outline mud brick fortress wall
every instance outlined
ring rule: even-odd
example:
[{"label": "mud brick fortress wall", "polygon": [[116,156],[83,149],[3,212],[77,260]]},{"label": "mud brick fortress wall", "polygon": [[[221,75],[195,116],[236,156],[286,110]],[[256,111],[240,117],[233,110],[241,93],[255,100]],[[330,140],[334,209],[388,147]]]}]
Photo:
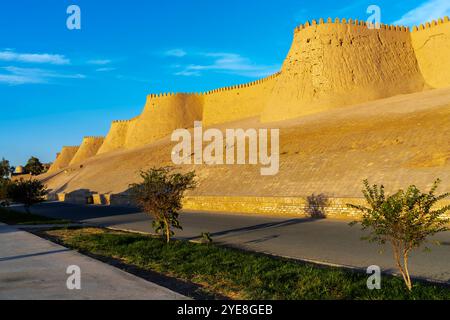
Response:
[{"label": "mud brick fortress wall", "polygon": [[192,127],[194,120],[202,120],[206,126],[259,116],[263,122],[268,122],[289,119],[326,110],[406,93],[418,92],[428,88],[441,88],[450,86],[450,25],[448,17],[441,19],[411,29],[400,26],[391,26],[382,24],[379,29],[370,29],[364,21],[331,19],[308,22],[295,29],[292,46],[280,72],[266,78],[245,84],[222,88],[202,93],[172,93],[152,94],[148,96],[143,112],[132,120],[114,121],[109,132],[100,148],[89,146],[90,142],[84,140],[79,154],[75,159],[74,163],[96,155],[124,148],[128,149],[148,144],[168,135],[176,128]]},{"label": "mud brick fortress wall", "polygon": [[[142,113],[131,120],[114,121],[106,137],[86,137],[79,147],[64,147],[50,170],[51,178],[45,177],[57,194],[60,190],[59,186],[69,185],[68,195],[76,186],[104,196],[95,196],[95,202],[115,203],[129,201],[120,195],[138,177],[136,171],[155,165],[170,165],[170,144],[164,141],[177,128],[192,128],[194,121],[203,121],[204,126],[222,126],[226,123],[254,118],[262,125],[291,121],[316,114],[334,114],[343,108],[391,97],[391,107],[400,110],[393,115],[385,110],[366,109],[367,115],[347,119],[340,113],[336,121],[321,126],[319,133],[312,123],[301,122],[297,127],[281,130],[280,174],[270,180],[255,174],[256,168],[203,167],[197,168],[201,183],[196,193],[187,198],[186,207],[193,209],[270,213],[283,212],[296,214],[304,209],[304,197],[315,192],[326,192],[330,199],[329,214],[338,214],[344,209],[340,200],[358,196],[362,178],[378,179],[396,188],[418,181],[422,188],[439,176],[446,182],[445,189],[449,188],[449,108],[442,104],[430,107],[428,111],[419,107],[415,112],[404,116],[403,95],[420,93],[425,105],[429,90],[450,87],[450,20],[446,17],[411,29],[401,26],[382,25],[374,29],[362,21],[347,19],[320,19],[305,23],[295,29],[291,48],[279,72],[266,78],[251,82],[200,93],[165,93],[148,95]],[[105,161],[123,153],[122,162]],[[123,187],[113,187],[123,175]],[[155,144],[151,152],[145,153],[145,147]],[[80,166],[88,166],[91,171],[81,171]],[[80,201],[85,202],[85,195],[80,195]]]}]

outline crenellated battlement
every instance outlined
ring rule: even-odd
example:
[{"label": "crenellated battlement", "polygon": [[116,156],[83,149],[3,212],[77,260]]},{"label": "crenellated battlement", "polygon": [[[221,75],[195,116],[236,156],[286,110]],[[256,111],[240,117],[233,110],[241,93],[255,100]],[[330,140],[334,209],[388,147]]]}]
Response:
[{"label": "crenellated battlement", "polygon": [[241,89],[249,88],[255,86],[260,85],[266,82],[274,79],[280,75],[282,71],[279,71],[274,74],[264,78],[260,79],[247,83],[236,85],[225,87],[220,88],[205,92],[204,94],[207,95],[214,94],[222,92],[230,91],[234,90]]},{"label": "crenellated battlement", "polygon": [[[174,97],[178,95],[184,95],[197,96],[199,97],[218,93],[223,92],[247,88],[262,84],[275,78],[281,74],[281,70],[279,72],[261,79],[246,83],[242,84],[224,87],[219,88],[204,92],[179,93],[175,93],[171,92],[167,93],[149,94],[146,98],[150,99],[165,98],[170,97]],[[121,119],[116,122],[122,121]],[[129,120],[124,120],[127,121]]]},{"label": "crenellated battlement", "polygon": [[[337,18],[333,19],[330,17],[326,19],[320,18],[317,22],[317,20],[308,21],[296,27],[294,32],[296,33],[307,28],[319,25],[329,24],[338,25],[342,25],[360,27],[376,27],[376,25],[368,23],[366,21],[355,19],[347,19],[345,18],[341,19]],[[409,27],[403,26],[394,25],[380,24],[378,28],[385,30],[401,32],[408,32],[410,31]]]},{"label": "crenellated battlement", "polygon": [[131,121],[129,120],[113,120],[112,122],[113,124],[122,123],[127,123]]},{"label": "crenellated battlement", "polygon": [[137,118],[136,116],[135,118],[127,120],[115,120],[111,122],[114,124],[126,123],[130,123],[136,120]]},{"label": "crenellated battlement", "polygon": [[376,25],[362,20],[330,17],[310,20],[296,27],[291,48],[280,71],[264,78],[246,83],[218,88],[204,92],[179,93],[167,92],[149,94],[142,113],[133,119],[113,121],[107,138],[91,136],[85,137],[81,146],[64,147],[55,168],[68,164],[67,160],[79,149],[73,163],[81,162],[95,155],[98,147],[98,154],[145,145],[167,136],[177,128],[190,128],[195,121],[202,121],[207,126],[258,117],[261,122],[281,121],[350,105],[354,105],[387,97],[421,91],[425,88],[441,88],[450,86],[449,71],[450,67],[448,38],[450,34],[449,16],[410,28],[405,26],[382,24]]},{"label": "crenellated battlement", "polygon": [[417,32],[432,28],[450,22],[450,20],[448,16],[443,17],[445,18],[441,18],[437,20],[433,20],[424,24],[418,25],[420,26],[415,26],[412,28],[412,32]]}]

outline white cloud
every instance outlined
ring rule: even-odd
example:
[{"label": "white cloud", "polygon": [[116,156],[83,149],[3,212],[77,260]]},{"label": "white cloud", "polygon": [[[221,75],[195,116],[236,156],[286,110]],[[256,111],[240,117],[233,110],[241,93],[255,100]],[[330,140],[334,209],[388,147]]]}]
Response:
[{"label": "white cloud", "polygon": [[98,72],[107,72],[116,70],[116,68],[108,67],[102,67],[104,68],[99,68],[94,71]]},{"label": "white cloud", "polygon": [[398,20],[392,24],[410,26],[419,25],[429,21],[436,20],[445,16],[450,15],[450,0],[428,0],[418,7],[406,13]]},{"label": "white cloud", "polygon": [[99,65],[106,65],[111,63],[112,61],[108,59],[98,59],[96,60],[90,60],[89,59],[88,64]]},{"label": "white cloud", "polygon": [[180,76],[200,76],[201,74],[200,72],[196,71],[190,71],[187,69],[185,70],[183,70],[175,73],[175,75]]},{"label": "white cloud", "polygon": [[50,83],[52,79],[83,79],[86,77],[81,74],[69,74],[59,73],[49,70],[34,68],[23,68],[11,66],[0,68],[2,70],[4,70],[8,73],[0,73],[0,83],[3,83],[11,85],[36,84],[41,84]]},{"label": "white cloud", "polygon": [[13,51],[9,50],[0,51],[0,61],[16,62],[33,63],[48,64],[61,65],[65,65],[70,64],[70,60],[63,55],[42,53],[44,54],[30,53],[17,53]]},{"label": "white cloud", "polygon": [[173,49],[165,52],[166,57],[167,56],[176,57],[180,58],[186,56],[187,54],[187,52],[185,50],[181,49]]},{"label": "white cloud", "polygon": [[209,64],[192,64],[187,66],[181,71],[176,73],[176,75],[185,76],[200,76],[202,71],[213,71],[255,78],[260,77],[264,77],[272,74],[279,70],[279,66],[270,66],[254,64],[247,58],[241,56],[241,55],[233,53],[203,53],[202,56],[207,58],[211,58],[214,60]]}]

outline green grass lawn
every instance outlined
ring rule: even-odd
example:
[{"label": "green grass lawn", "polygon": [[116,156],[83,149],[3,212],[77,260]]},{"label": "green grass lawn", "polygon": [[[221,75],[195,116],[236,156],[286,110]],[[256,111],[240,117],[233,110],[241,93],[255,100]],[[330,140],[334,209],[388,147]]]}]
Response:
[{"label": "green grass lawn", "polygon": [[28,225],[51,224],[67,224],[71,222],[67,220],[55,219],[47,217],[19,212],[4,208],[0,208],[0,222],[12,225]]},{"label": "green grass lawn", "polygon": [[45,231],[45,236],[56,239],[68,247],[98,256],[118,259],[127,264],[200,285],[204,293],[223,296],[233,299],[294,299],[298,300],[305,299],[450,299],[450,288],[431,284],[415,283],[413,294],[409,294],[400,278],[389,276],[382,276],[382,290],[371,291],[366,288],[367,275],[337,268],[323,267],[239,250],[211,244],[199,244],[183,241],[174,241],[168,245],[161,239],[149,236],[95,228],[81,228],[79,229],[62,229]]}]

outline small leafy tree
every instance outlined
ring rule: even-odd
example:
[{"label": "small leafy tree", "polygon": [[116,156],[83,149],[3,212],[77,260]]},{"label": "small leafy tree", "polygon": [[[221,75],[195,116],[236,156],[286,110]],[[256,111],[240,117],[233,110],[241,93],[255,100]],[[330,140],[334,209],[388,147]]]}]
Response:
[{"label": "small leafy tree", "polygon": [[0,162],[0,179],[8,179],[11,172],[11,167],[9,161],[3,158],[2,159]]},{"label": "small leafy tree", "polygon": [[10,179],[9,179],[11,172],[12,169],[8,160],[7,160],[3,158],[0,162],[0,204],[1,206],[5,206],[9,205],[8,198],[8,187],[10,183]]},{"label": "small leafy tree", "polygon": [[33,179],[28,180],[20,179],[9,184],[7,194],[8,192],[8,198],[15,202],[22,203],[24,206],[27,213],[30,213],[30,207],[38,203],[45,201],[45,196],[48,192],[46,188],[41,181]]},{"label": "small leafy tree", "polygon": [[8,196],[8,188],[10,183],[11,183],[9,179],[6,179],[0,178],[0,206],[7,206],[9,205]]},{"label": "small leafy tree", "polygon": [[147,213],[154,217],[153,226],[155,232],[160,233],[165,237],[168,244],[171,237],[175,234],[171,228],[182,229],[178,219],[180,210],[182,209],[182,201],[185,191],[196,187],[195,172],[190,172],[186,174],[178,173],[173,173],[173,168],[169,167],[153,168],[145,172],[141,172],[142,182],[137,184],[130,185],[132,196],[140,207]]},{"label": "small leafy tree", "polygon": [[362,212],[362,217],[361,221],[355,221],[351,225],[361,223],[363,230],[370,230],[369,236],[362,239],[377,242],[382,245],[389,242],[392,247],[396,264],[404,280],[408,290],[412,291],[412,282],[410,277],[408,261],[411,251],[420,247],[427,242],[429,237],[438,233],[449,230],[446,226],[450,220],[445,218],[445,213],[450,210],[450,206],[446,206],[440,209],[434,209],[437,202],[449,196],[450,194],[434,195],[439,185],[440,179],[435,182],[429,193],[423,193],[414,185],[410,186],[406,191],[400,190],[396,193],[386,197],[384,186],[380,186],[376,185],[370,186],[368,181],[365,179],[363,193],[365,198],[369,205],[368,207],[356,205],[348,204],[349,207],[356,209]]},{"label": "small leafy tree", "polygon": [[44,171],[44,167],[43,165],[38,158],[34,157],[31,157],[28,161],[24,168],[26,172],[36,176],[36,175],[40,175]]}]

